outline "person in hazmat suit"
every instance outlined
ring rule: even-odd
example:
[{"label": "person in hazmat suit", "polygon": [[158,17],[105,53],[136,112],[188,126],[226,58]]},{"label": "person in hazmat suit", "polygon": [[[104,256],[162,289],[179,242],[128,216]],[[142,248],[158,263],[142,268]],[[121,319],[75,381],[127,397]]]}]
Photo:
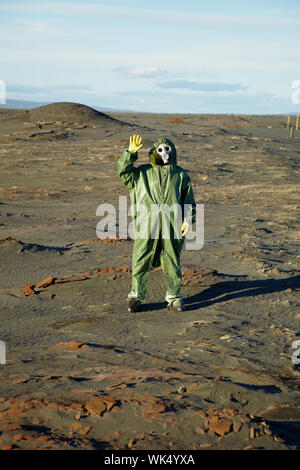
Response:
[{"label": "person in hazmat suit", "polygon": [[132,261],[132,282],[131,289],[128,295],[128,311],[133,312],[140,310],[142,301],[146,298],[146,287],[151,267],[161,267],[165,277],[167,288],[166,299],[169,308],[178,311],[186,310],[180,293],[181,281],[180,255],[186,234],[190,227],[195,221],[196,207],[190,178],[184,169],[177,165],[177,155],[175,146],[168,138],[158,138],[149,152],[150,163],[134,166],[138,158],[138,152],[142,146],[142,140],[140,136],[134,134],[130,139],[128,150],[124,151],[118,161],[118,174],[121,180],[130,192],[131,207],[135,212],[133,216],[135,234]]}]

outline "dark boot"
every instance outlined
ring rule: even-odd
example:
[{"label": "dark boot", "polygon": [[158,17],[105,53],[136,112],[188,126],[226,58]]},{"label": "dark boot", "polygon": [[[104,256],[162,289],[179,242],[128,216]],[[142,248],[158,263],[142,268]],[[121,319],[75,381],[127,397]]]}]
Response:
[{"label": "dark boot", "polygon": [[141,302],[142,301],[136,300],[129,300],[128,298],[128,312],[136,312],[140,310]]},{"label": "dark boot", "polygon": [[182,299],[180,298],[176,299],[171,303],[171,304],[169,308],[175,311],[180,312],[184,311],[186,310]]}]

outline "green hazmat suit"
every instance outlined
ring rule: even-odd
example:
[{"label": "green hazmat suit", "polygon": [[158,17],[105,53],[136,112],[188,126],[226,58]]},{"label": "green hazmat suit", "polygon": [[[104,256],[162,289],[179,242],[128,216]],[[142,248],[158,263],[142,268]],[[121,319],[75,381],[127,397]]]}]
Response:
[{"label": "green hazmat suit", "polygon": [[[136,212],[133,217],[135,233],[140,235],[135,236],[132,260],[132,282],[131,289],[128,295],[128,300],[144,300],[146,296],[146,289],[150,268],[161,266],[166,280],[167,287],[166,300],[170,306],[175,299],[181,298],[181,279],[180,256],[185,237],[181,237],[181,227],[183,220],[187,221],[190,225],[195,222],[196,207],[190,178],[184,169],[177,165],[177,154],[175,146],[169,139],[160,138],[154,144],[149,153],[150,163],[134,166],[139,154],[125,150],[118,161],[118,173],[121,180],[130,192],[131,207],[135,206]],[[171,148],[169,164],[163,163],[156,149],[162,143],[168,144]]]}]

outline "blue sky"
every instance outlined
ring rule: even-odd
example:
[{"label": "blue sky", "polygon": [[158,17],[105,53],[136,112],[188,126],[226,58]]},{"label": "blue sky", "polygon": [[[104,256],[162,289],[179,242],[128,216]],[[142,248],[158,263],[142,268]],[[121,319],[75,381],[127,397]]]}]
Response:
[{"label": "blue sky", "polygon": [[160,113],[274,113],[299,112],[299,106],[291,101],[292,82],[300,79],[300,2],[295,0],[210,1],[178,0],[128,1],[112,0],[16,1],[0,1],[0,79],[6,83],[7,98],[30,101],[75,101],[92,106]]}]

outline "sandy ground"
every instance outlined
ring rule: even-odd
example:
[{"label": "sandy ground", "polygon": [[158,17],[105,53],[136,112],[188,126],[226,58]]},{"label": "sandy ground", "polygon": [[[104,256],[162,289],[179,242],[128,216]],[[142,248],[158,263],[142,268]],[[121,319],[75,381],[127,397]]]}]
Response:
[{"label": "sandy ground", "polygon": [[[109,119],[85,107],[61,104],[28,111],[0,110],[0,280],[0,339],[6,343],[6,364],[0,365],[0,449],[300,449],[300,367],[292,362],[293,341],[299,340],[299,179],[300,131],[290,140],[285,117],[224,115],[118,114]],[[179,165],[187,169],[192,180],[196,201],[205,206],[205,242],[202,250],[182,252],[183,294],[187,309],[184,313],[173,313],[166,308],[164,278],[161,271],[155,269],[150,275],[147,301],[139,313],[127,313],[126,298],[130,283],[132,240],[103,241],[96,238],[97,206],[105,202],[118,205],[119,195],[129,195],[117,176],[116,164],[132,133],[139,133],[145,142],[138,161],[147,163],[150,146],[160,136],[171,137],[177,148]]]}]

